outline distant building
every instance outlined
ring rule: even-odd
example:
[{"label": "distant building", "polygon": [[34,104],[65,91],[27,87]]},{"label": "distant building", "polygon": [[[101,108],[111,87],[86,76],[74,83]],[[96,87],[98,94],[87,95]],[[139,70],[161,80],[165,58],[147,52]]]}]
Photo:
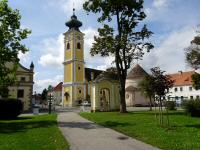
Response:
[{"label": "distant building", "polygon": [[63,82],[60,82],[59,84],[54,87],[52,92],[53,96],[54,104],[58,105],[62,104],[62,86]]},{"label": "distant building", "polygon": [[191,99],[193,99],[200,98],[200,90],[195,90],[193,87],[192,76],[195,72],[194,71],[190,71],[186,72],[179,71],[178,73],[170,74],[169,75],[171,78],[171,80],[174,80],[174,85],[169,91],[168,98],[176,100]]},{"label": "distant building", "polygon": [[138,64],[136,64],[128,74],[127,76],[126,83],[126,87],[125,85],[126,91],[126,105],[129,106],[148,106],[149,104],[149,99],[143,95],[138,86],[139,82],[144,79],[145,76],[149,74]]},{"label": "distant building", "polygon": [[11,98],[15,98],[19,99],[23,102],[24,106],[23,110],[26,111],[27,111],[31,110],[33,89],[33,83],[34,85],[33,78],[34,72],[34,67],[33,63],[31,63],[30,68],[26,68],[20,64],[18,66],[16,74],[17,80],[16,84],[11,86],[9,86],[9,97]]}]

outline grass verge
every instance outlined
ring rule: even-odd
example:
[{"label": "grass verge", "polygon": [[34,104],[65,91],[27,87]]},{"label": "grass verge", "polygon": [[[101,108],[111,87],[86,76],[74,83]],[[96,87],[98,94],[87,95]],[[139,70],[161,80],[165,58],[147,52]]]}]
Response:
[{"label": "grass verge", "polygon": [[154,113],[152,112],[134,112],[125,114],[121,114],[117,112],[110,112],[88,113],[81,113],[80,115],[85,118],[103,126],[108,127],[140,140],[165,150],[200,150],[200,118],[194,118],[187,116],[185,116],[183,112],[177,112],[173,111],[175,112],[170,112],[170,128],[163,128],[158,126],[155,120]]},{"label": "grass verge", "polygon": [[16,120],[0,120],[0,150],[67,150],[70,148],[69,147],[66,141],[58,128],[56,119],[57,115],[56,114],[52,114],[53,115],[30,116],[32,117],[20,117]]}]

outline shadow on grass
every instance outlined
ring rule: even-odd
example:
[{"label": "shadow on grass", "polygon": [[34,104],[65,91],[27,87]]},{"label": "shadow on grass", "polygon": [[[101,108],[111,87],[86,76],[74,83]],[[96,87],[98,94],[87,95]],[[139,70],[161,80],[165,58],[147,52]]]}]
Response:
[{"label": "shadow on grass", "polygon": [[[0,121],[0,133],[6,134],[8,133],[25,132],[28,130],[36,128],[47,128],[51,126],[57,125],[57,122],[56,121],[44,120],[32,120],[31,121],[31,117],[21,117],[16,120],[12,121],[4,121],[6,122]],[[30,118],[30,121],[27,120],[29,120]]]},{"label": "shadow on grass", "polygon": [[186,125],[186,127],[193,127],[199,129],[200,129],[200,124],[192,124],[190,125]]},{"label": "shadow on grass", "polygon": [[103,123],[104,126],[111,127],[111,128],[114,127],[119,127],[117,126],[123,127],[128,126],[132,126],[135,124],[131,124],[127,122],[119,123],[121,122],[109,121],[105,121],[107,122]]}]

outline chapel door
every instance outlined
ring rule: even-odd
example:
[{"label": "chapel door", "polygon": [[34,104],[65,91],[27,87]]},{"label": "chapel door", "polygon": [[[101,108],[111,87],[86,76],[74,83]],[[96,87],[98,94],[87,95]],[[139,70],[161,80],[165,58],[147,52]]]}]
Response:
[{"label": "chapel door", "polygon": [[102,89],[100,92],[100,111],[109,111],[110,109],[110,93],[109,89]]}]

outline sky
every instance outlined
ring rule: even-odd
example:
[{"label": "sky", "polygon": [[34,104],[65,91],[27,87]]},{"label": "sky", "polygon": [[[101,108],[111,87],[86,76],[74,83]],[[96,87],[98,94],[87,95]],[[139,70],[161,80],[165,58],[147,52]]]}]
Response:
[{"label": "sky", "polygon": [[[34,91],[40,92],[49,85],[56,86],[59,82],[63,81],[63,66],[64,50],[63,33],[69,29],[65,26],[65,22],[69,20],[73,11],[73,3],[76,10],[76,14],[78,18],[84,25],[79,29],[85,34],[85,40],[84,51],[86,67],[104,70],[112,65],[113,58],[96,56],[94,57],[90,56],[89,52],[93,42],[94,35],[98,35],[97,29],[103,25],[96,21],[99,14],[88,14],[83,10],[82,5],[87,0],[9,0],[9,5],[14,9],[19,9],[21,16],[21,27],[31,29],[33,33],[23,42],[30,50],[25,54],[19,53],[20,63],[28,69],[32,60],[35,66],[34,72]],[[190,42],[196,34],[195,32],[197,24],[200,24],[200,0],[145,0],[144,5],[144,9],[147,16],[139,25],[147,24],[147,27],[154,33],[150,40],[155,47],[151,52],[144,55],[143,59],[138,62],[148,73],[151,67],[159,67],[169,73],[174,73],[180,71],[187,71],[192,69],[186,64],[184,49],[189,46]],[[133,62],[132,68],[136,62]]]}]

